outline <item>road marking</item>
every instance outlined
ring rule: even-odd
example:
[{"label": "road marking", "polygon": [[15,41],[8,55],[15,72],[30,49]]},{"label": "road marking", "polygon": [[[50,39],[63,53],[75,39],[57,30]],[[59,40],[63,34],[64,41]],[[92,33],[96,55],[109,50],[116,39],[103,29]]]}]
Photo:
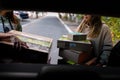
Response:
[{"label": "road marking", "polygon": [[65,27],[69,33],[73,33],[73,32],[62,20],[58,17],[57,17],[60,21]]},{"label": "road marking", "polygon": [[45,18],[43,17],[39,18],[34,20],[32,20],[28,23],[22,25],[22,27],[25,27],[30,25],[38,21],[42,18]]},{"label": "road marking", "polygon": [[[56,16],[59,20],[64,26],[67,30],[69,33],[70,33],[74,32],[63,22],[60,18]],[[40,19],[36,19],[38,20],[34,20],[29,23],[21,25],[23,26],[21,27],[25,27],[30,25],[34,23]]]},{"label": "road marking", "polygon": [[24,27],[28,26],[32,24],[38,20],[39,20],[38,18],[37,20],[33,20],[28,23],[22,25],[22,27]]}]

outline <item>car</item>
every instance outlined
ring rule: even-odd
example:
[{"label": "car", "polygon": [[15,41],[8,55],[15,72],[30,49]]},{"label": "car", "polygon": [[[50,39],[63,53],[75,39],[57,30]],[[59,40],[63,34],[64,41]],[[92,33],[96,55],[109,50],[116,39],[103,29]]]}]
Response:
[{"label": "car", "polygon": [[23,11],[14,11],[14,14],[19,18],[17,19],[23,20],[24,19],[28,19],[29,18],[29,14],[27,12]]},{"label": "car", "polygon": [[27,12],[21,11],[20,10],[19,14],[22,19],[28,19],[29,18],[29,14]]}]

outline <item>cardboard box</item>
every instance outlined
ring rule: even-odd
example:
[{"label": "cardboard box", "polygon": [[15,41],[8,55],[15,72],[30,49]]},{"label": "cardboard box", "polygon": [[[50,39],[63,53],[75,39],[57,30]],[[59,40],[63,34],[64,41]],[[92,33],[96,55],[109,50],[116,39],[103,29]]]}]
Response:
[{"label": "cardboard box", "polygon": [[[42,52],[49,53],[52,43],[52,39],[47,37],[42,36],[33,34],[22,32],[17,31],[13,30],[12,29],[11,33],[15,34],[20,40],[26,42],[29,47],[29,49],[30,49]],[[14,41],[14,40],[13,39],[13,41]]]},{"label": "cardboard box", "polygon": [[57,48],[69,49],[79,51],[91,52],[92,48],[91,42],[87,40],[81,41],[73,41],[69,39],[71,38],[69,38],[65,35],[64,35],[58,40],[57,41]]},{"label": "cardboard box", "polygon": [[49,54],[44,52],[39,51],[27,48],[20,47],[22,48],[18,49],[14,47],[13,48],[13,43],[8,42],[4,41],[0,41],[0,47],[1,51],[0,58],[0,64],[1,62],[4,63],[20,63],[18,62],[23,63],[40,63],[47,64]]},{"label": "cardboard box", "polygon": [[82,41],[87,39],[87,34],[83,33],[73,32],[68,34],[68,38],[69,38],[74,41]]},{"label": "cardboard box", "polygon": [[70,61],[74,63],[75,64],[83,64],[91,58],[91,54],[90,53],[86,53],[81,51],[70,50],[66,49],[61,49],[60,47],[59,52],[59,56],[63,58],[63,60],[67,62]]}]

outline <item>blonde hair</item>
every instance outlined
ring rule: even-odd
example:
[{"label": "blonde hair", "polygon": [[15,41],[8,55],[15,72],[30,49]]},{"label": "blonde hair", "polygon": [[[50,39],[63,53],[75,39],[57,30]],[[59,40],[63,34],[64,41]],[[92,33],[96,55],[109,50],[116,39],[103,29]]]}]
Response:
[{"label": "blonde hair", "polygon": [[[101,30],[102,25],[101,16],[93,15],[91,15],[91,19],[89,20],[89,27],[90,25],[89,29],[90,27],[89,32],[87,36],[90,38],[93,38],[98,37],[99,34]],[[78,32],[82,32],[86,27],[87,25],[88,27],[88,24],[85,24],[84,21],[82,22],[81,23],[78,27],[76,31]]]}]

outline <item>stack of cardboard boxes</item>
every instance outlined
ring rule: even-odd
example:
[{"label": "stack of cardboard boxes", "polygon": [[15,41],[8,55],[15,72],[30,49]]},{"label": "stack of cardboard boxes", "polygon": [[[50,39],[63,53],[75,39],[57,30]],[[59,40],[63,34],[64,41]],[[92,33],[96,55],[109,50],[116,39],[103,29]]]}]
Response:
[{"label": "stack of cardboard boxes", "polygon": [[87,39],[87,34],[83,33],[79,33],[73,32],[74,33],[70,33],[66,35],[62,35],[57,42],[57,48],[59,48],[59,56],[63,58],[61,59],[64,60],[66,62],[72,62],[76,64],[82,64],[87,61],[90,57],[92,49],[92,46],[90,41],[88,40]]}]

